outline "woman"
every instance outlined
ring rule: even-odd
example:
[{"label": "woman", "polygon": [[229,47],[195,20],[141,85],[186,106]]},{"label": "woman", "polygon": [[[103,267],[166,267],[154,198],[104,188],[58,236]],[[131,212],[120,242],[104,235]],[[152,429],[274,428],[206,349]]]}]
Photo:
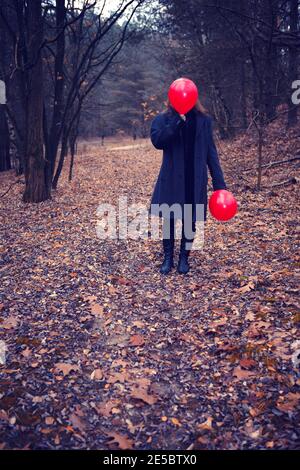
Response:
[{"label": "woman", "polygon": [[[195,220],[206,220],[207,214],[207,165],[210,171],[214,190],[227,189],[224,179],[213,137],[212,118],[206,114],[206,110],[198,100],[193,108],[185,115],[181,115],[168,103],[167,110],[156,116],[152,122],[150,134],[152,143],[154,147],[163,151],[163,158],[161,167],[151,200],[150,213],[163,217],[163,240],[164,260],[160,268],[162,274],[168,274],[173,266],[173,256],[175,236],[175,219],[182,219],[182,233],[179,260],[177,269],[180,274],[186,274],[189,270],[188,256],[195,234]],[[173,206],[182,210],[168,211],[164,210]]]}]

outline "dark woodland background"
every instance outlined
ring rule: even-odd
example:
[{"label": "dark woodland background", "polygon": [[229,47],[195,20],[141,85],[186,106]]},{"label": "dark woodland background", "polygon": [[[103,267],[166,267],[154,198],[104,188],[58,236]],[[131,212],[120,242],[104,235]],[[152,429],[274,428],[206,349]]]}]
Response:
[{"label": "dark woodland background", "polygon": [[284,112],[286,126],[296,126],[298,107],[291,102],[292,85],[299,76],[299,56],[300,44],[298,0],[234,0],[124,1],[107,17],[102,13],[103,2],[87,1],[78,2],[65,0],[46,1],[2,0],[0,7],[0,77],[6,84],[7,103],[0,106],[0,172],[14,167],[18,175],[25,172],[26,187],[23,200],[37,202],[50,198],[52,187],[56,189],[67,152],[72,154],[69,175],[71,180],[77,139],[98,137],[105,141],[105,137],[117,134],[148,138],[150,123],[156,113],[163,110],[169,85],[175,79],[181,76],[189,77],[197,83],[201,100],[215,119],[221,139],[227,139],[246,130],[253,122],[262,136],[264,126]]}]

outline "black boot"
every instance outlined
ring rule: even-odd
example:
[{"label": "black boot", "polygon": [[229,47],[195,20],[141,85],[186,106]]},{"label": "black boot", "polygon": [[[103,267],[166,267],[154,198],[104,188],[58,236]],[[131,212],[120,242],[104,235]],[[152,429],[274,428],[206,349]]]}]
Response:
[{"label": "black boot", "polygon": [[[194,219],[193,221],[184,219],[182,225],[182,234],[180,246],[180,251],[178,264],[177,269],[178,273],[183,274],[187,274],[189,270],[189,266],[188,259],[190,252],[191,247],[194,239],[196,228],[196,224]],[[186,235],[186,229],[189,225],[190,224],[191,224],[192,232],[191,237],[187,238]]]},{"label": "black boot", "polygon": [[182,235],[180,247],[180,251],[178,265],[177,269],[178,273],[183,274],[187,274],[189,270],[189,266],[188,259],[190,252],[191,247],[194,239],[196,229],[196,225],[194,220],[192,223],[192,230],[193,234],[191,238],[187,238],[185,234],[185,226],[188,222],[187,223],[184,219],[183,222],[182,231]]},{"label": "black boot", "polygon": [[185,244],[188,241],[184,238],[181,239],[180,250],[179,259],[177,269],[178,273],[183,274],[187,274],[189,270],[188,255],[189,257],[190,250],[186,249]]},{"label": "black boot", "polygon": [[174,240],[172,239],[163,239],[164,259],[164,260],[160,268],[160,273],[163,274],[167,274],[170,272],[174,265],[173,260],[174,244]]}]

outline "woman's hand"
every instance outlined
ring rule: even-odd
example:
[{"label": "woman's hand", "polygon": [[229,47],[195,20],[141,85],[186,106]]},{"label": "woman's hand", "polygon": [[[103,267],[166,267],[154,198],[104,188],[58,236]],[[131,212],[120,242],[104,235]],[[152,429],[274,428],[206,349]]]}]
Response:
[{"label": "woman's hand", "polygon": [[184,120],[182,121],[186,121],[186,116],[184,114],[180,114],[180,117]]}]

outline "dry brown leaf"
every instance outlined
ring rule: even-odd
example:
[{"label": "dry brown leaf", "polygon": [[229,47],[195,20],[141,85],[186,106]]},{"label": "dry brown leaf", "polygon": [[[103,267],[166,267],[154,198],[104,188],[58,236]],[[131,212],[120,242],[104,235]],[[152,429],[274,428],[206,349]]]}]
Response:
[{"label": "dry brown leaf", "polygon": [[208,417],[206,421],[205,422],[198,425],[197,424],[197,428],[203,430],[207,430],[211,431],[213,429],[212,425],[213,419],[212,417]]},{"label": "dry brown leaf", "polygon": [[143,385],[139,385],[141,386],[135,386],[131,391],[131,396],[134,398],[141,400],[147,404],[152,405],[156,403],[158,399],[154,395],[150,395],[147,390]]},{"label": "dry brown leaf", "polygon": [[54,422],[55,421],[53,417],[48,416],[48,417],[45,418],[45,423],[48,425],[52,425]]},{"label": "dry brown leaf", "polygon": [[112,374],[109,376],[107,381],[108,383],[113,384],[117,382],[124,383],[124,382],[129,380],[129,374],[126,372],[117,372],[113,374]]},{"label": "dry brown leaf", "polygon": [[118,284],[127,286],[128,285],[134,285],[134,282],[130,279],[120,276],[114,275],[110,275],[112,276],[109,276],[111,280],[116,282]]},{"label": "dry brown leaf", "polygon": [[100,414],[106,417],[110,416],[111,412],[114,407],[120,403],[120,400],[111,400],[113,401],[109,401],[101,403],[95,407],[96,411]]},{"label": "dry brown leaf", "polygon": [[2,322],[0,322],[0,328],[6,329],[10,329],[15,328],[18,324],[18,318],[13,316],[9,316]]},{"label": "dry brown leaf", "polygon": [[23,357],[27,358],[28,357],[31,355],[31,351],[27,346],[26,349],[23,351],[22,351],[21,355],[22,353]]},{"label": "dry brown leaf", "polygon": [[245,358],[243,359],[241,359],[239,364],[240,364],[241,367],[245,369],[249,369],[253,367],[257,364],[253,359],[249,359]]},{"label": "dry brown leaf", "polygon": [[97,297],[94,295],[90,295],[86,296],[83,296],[84,301],[95,302],[93,301],[97,300]]},{"label": "dry brown leaf", "polygon": [[291,412],[297,407],[298,407],[300,399],[300,393],[295,393],[289,392],[286,396],[282,397],[278,400],[277,405],[276,405],[279,410],[286,413]]},{"label": "dry brown leaf", "polygon": [[141,346],[145,344],[144,336],[136,334],[138,335],[135,335],[131,336],[130,341],[130,345],[133,346]]},{"label": "dry brown leaf", "polygon": [[76,413],[72,413],[69,419],[73,427],[78,429],[82,434],[84,434],[86,430],[86,425],[82,418],[77,414]]},{"label": "dry brown leaf", "polygon": [[67,363],[56,363],[55,365],[54,372],[57,373],[62,372],[64,376],[68,375],[71,371],[79,371],[80,369],[78,365]]},{"label": "dry brown leaf", "polygon": [[249,311],[245,316],[245,320],[250,321],[251,321],[255,320],[255,316],[253,312],[251,311]]},{"label": "dry brown leaf", "polygon": [[227,318],[222,318],[218,320],[216,320],[210,323],[209,327],[215,329],[221,326],[223,326],[227,324]]},{"label": "dry brown leaf", "polygon": [[138,320],[134,321],[133,321],[132,325],[138,327],[138,328],[142,328],[144,327],[144,323]]},{"label": "dry brown leaf", "polygon": [[103,306],[100,305],[96,303],[92,303],[91,308],[91,313],[94,315],[98,315],[102,316],[104,312],[104,310]]},{"label": "dry brown leaf", "polygon": [[170,421],[175,425],[179,427],[180,427],[182,426],[180,422],[177,418],[171,418]]},{"label": "dry brown leaf", "polygon": [[112,438],[111,443],[114,443],[118,445],[119,449],[123,450],[132,449],[134,444],[134,441],[128,438],[128,437],[115,432],[109,432],[105,431],[105,432],[108,436]]},{"label": "dry brown leaf", "polygon": [[237,378],[234,380],[244,380],[248,378],[252,377],[256,374],[255,373],[250,371],[244,370],[239,366],[235,368],[233,372],[233,376]]},{"label": "dry brown leaf", "polygon": [[93,380],[101,380],[103,377],[103,371],[100,369],[95,369],[91,374],[90,378]]},{"label": "dry brown leaf", "polygon": [[239,288],[238,291],[243,294],[244,293],[246,293],[254,289],[255,287],[255,285],[253,281],[250,281],[249,283]]}]

